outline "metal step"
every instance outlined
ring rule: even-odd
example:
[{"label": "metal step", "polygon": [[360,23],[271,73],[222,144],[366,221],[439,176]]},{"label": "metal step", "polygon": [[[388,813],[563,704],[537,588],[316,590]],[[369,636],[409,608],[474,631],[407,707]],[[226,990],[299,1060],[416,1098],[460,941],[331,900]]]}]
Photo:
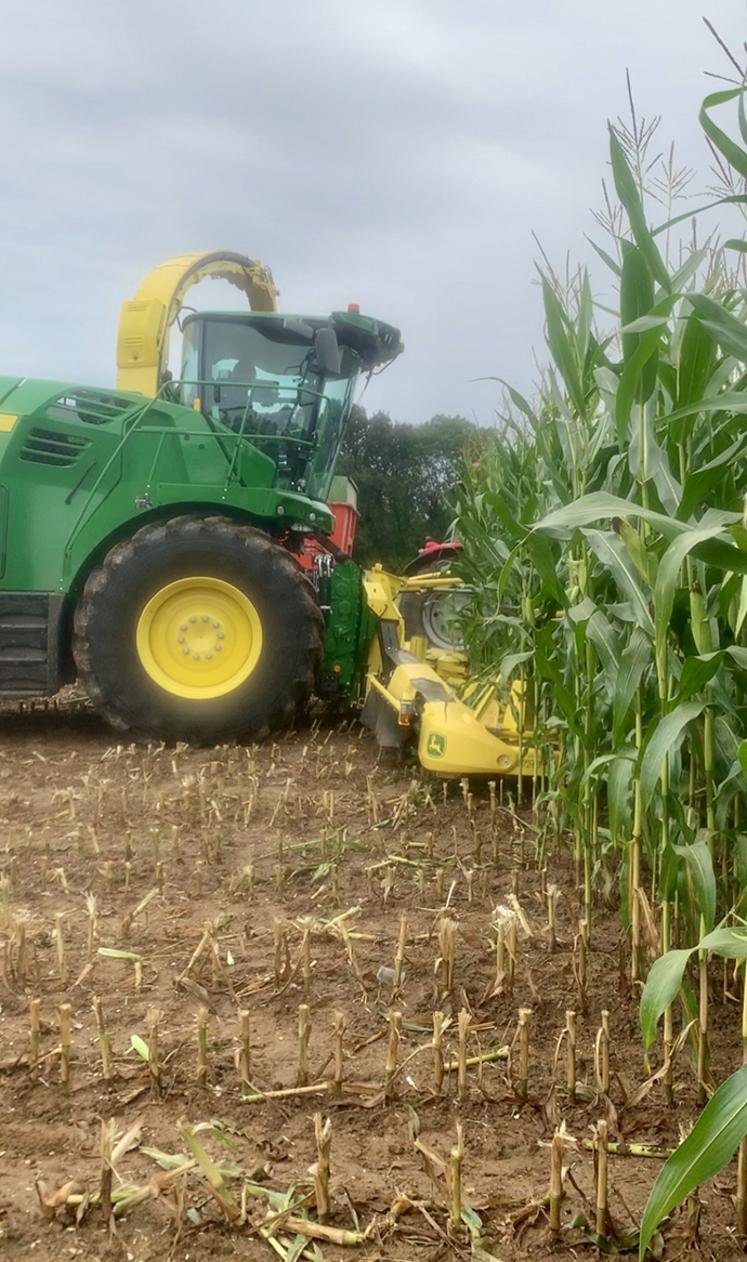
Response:
[{"label": "metal step", "polygon": [[59,687],[59,658],[60,620],[65,596],[59,593],[0,592],[0,697],[13,698],[55,694]]}]

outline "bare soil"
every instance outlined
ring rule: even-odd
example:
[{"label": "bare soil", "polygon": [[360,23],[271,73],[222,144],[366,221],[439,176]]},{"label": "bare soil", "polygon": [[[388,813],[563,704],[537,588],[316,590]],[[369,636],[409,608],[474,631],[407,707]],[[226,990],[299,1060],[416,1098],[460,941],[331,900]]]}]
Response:
[{"label": "bare soil", "polygon": [[[660,1082],[639,1094],[648,1076],[638,1030],[637,994],[630,991],[613,892],[595,907],[585,996],[576,983],[579,906],[573,865],[564,847],[539,870],[532,814],[498,809],[493,830],[487,788],[475,787],[471,818],[460,787],[427,782],[412,765],[380,761],[372,739],[354,724],[310,727],[258,748],[158,749],[121,745],[84,705],[73,699],[48,708],[8,707],[1,711],[0,950],[0,1255],[5,1259],[266,1259],[281,1256],[259,1232],[268,1204],[249,1196],[243,1225],[230,1226],[198,1169],[127,1209],[110,1232],[96,1203],[43,1211],[40,1199],[74,1180],[79,1197],[99,1188],[101,1119],[116,1118],[120,1133],[140,1122],[139,1142],[117,1161],[114,1183],[145,1185],[164,1170],[143,1149],[185,1153],[178,1122],[188,1119],[206,1150],[297,1201],[308,1195],[316,1110],[331,1119],[331,1226],[370,1233],[356,1249],[319,1241],[317,1258],[427,1260],[492,1256],[503,1261],[594,1256],[598,1249],[583,1222],[594,1223],[594,1154],[584,1145],[604,1117],[615,1141],[671,1149],[699,1109],[688,1048],[676,1061],[674,1106],[665,1106]],[[662,1256],[725,1261],[742,1255],[734,1239],[734,1170],[730,1168],[666,1225]],[[518,1053],[470,1067],[461,1103],[453,1071],[435,1096],[430,1041],[434,1008],[455,1019],[444,1038],[447,1061],[456,1056],[456,1016],[463,1006],[471,1015],[468,1056],[513,1043],[519,1007],[531,1008],[529,1077],[525,1099],[518,1083]],[[236,1057],[239,1008],[251,1012],[251,1090],[256,1094],[295,1087],[298,1073],[298,1008],[310,1007],[309,1081],[332,1080],[335,1012],[345,1017],[343,1090],[249,1101],[243,1099]],[[627,1154],[610,1156],[609,1206],[618,1244],[638,1220],[661,1161]],[[485,1254],[473,1253],[466,1230],[449,1234],[446,1179],[415,1147],[416,1136],[446,1162],[463,1129],[463,1198],[483,1222]],[[525,918],[513,987],[496,993],[494,909],[514,892]],[[739,1007],[723,990],[720,970],[714,972],[712,1065],[717,1082],[739,1063]],[[550,1238],[546,1210],[552,1131],[563,1122],[566,1132],[563,1231]],[[439,920],[445,903],[456,924],[455,974],[449,994],[437,969]],[[610,1010],[612,1077],[607,1100],[598,1091],[593,1051],[603,1008]],[[557,1044],[569,1008],[578,1012],[577,1099],[567,1093],[565,1048]],[[402,1012],[399,1069],[389,1100],[383,1090],[391,1008]],[[114,1063],[112,1082],[104,1081],[91,1001],[101,997]],[[71,1005],[72,1053],[69,1090],[60,1083],[59,1005]],[[130,1039],[146,1039],[157,1009],[159,1083]],[[196,1013],[209,1009],[207,1083],[198,1081]],[[403,914],[408,918],[404,981],[393,996],[391,973]],[[39,1064],[29,1064],[29,1004],[39,998],[42,1028]],[[544,890],[550,882],[559,886],[557,943],[549,942]],[[100,954],[100,948],[130,950],[142,958],[139,978],[133,961]],[[208,945],[186,971],[210,921],[218,954]],[[88,893],[95,897],[96,935],[90,957]],[[348,910],[349,949],[333,921]],[[230,1195],[240,1200],[242,1177],[226,1178]],[[303,977],[303,932],[309,941],[309,975]],[[398,1197],[413,1203],[397,1217],[389,1212]],[[62,981],[55,927],[65,943]],[[282,936],[277,982],[274,926]],[[154,889],[146,909],[129,914]]]}]

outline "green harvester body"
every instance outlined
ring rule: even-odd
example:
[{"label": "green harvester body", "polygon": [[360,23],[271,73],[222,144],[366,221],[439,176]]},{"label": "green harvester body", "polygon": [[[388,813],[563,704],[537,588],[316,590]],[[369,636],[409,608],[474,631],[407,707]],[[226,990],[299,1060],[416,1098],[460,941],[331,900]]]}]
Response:
[{"label": "green harvester body", "polygon": [[[182,381],[166,383],[155,399],[124,391],[86,387],[55,381],[0,377],[0,695],[49,694],[74,675],[70,644],[74,610],[88,576],[116,544],[150,522],[186,514],[227,517],[257,527],[292,552],[309,535],[329,536],[335,519],[326,501],[358,378],[394,358],[402,348],[399,331],[381,322],[346,311],[324,318],[255,312],[199,314],[185,321]],[[331,631],[336,649],[346,646],[345,680],[352,687],[361,665],[350,661],[349,629],[361,616],[351,589],[361,586],[348,569],[333,584],[342,591],[344,632]],[[334,610],[326,609],[327,623],[334,625]]]}]

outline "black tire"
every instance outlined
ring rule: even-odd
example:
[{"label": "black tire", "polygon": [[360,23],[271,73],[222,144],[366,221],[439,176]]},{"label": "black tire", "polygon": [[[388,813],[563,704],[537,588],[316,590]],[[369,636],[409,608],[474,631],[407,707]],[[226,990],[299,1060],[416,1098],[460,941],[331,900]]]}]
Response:
[{"label": "black tire", "polygon": [[[410,639],[414,636],[423,636],[430,642],[430,637],[423,620],[423,610],[430,593],[426,590],[422,591],[405,592],[399,597],[398,606],[405,623],[405,638]],[[458,554],[458,550],[445,545],[434,554],[420,554],[405,567],[404,574],[408,577],[415,577],[422,574],[448,570],[452,562]]]},{"label": "black tire", "polygon": [[[142,527],[132,538],[115,545],[88,579],[75,612],[73,650],[79,678],[96,709],[116,728],[132,730],[132,736],[202,744],[217,743],[242,736],[256,741],[289,726],[308,704],[322,659],[324,624],[312,585],[289,554],[256,529],[219,517],[182,516]],[[160,686],[146,671],[137,652],[136,633],[140,615],[150,598],[168,583],[197,575],[222,579],[242,591],[254,605],[263,628],[260,657],[250,676],[225,695],[209,700],[180,697]]]}]

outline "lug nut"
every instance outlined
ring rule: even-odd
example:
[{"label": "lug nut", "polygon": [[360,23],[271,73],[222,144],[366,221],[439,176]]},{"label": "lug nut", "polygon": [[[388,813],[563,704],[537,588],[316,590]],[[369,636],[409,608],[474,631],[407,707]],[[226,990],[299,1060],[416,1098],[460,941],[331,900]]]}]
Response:
[{"label": "lug nut", "polygon": [[185,632],[187,631],[188,627],[189,626],[185,623],[180,625],[180,631]]},{"label": "lug nut", "polygon": [[196,651],[193,655],[194,660],[200,660],[200,654]]},{"label": "lug nut", "polygon": [[189,619],[189,622],[194,624],[197,620],[196,616],[192,615]]},{"label": "lug nut", "polygon": [[222,651],[222,645],[218,643],[218,644],[215,645],[215,652],[218,652]]},{"label": "lug nut", "polygon": [[218,639],[221,640],[224,638],[224,633],[221,631],[219,631],[218,634]]},{"label": "lug nut", "polygon": [[217,620],[213,620],[212,626],[216,629],[220,628],[221,623]]},{"label": "lug nut", "polygon": [[177,637],[177,642],[181,644],[184,644],[185,640],[185,635],[181,635]]},{"label": "lug nut", "polygon": [[203,614],[205,615],[202,615],[202,620],[203,622],[207,622],[209,621],[209,617],[207,614]]},{"label": "lug nut", "polygon": [[188,655],[189,655],[189,648],[185,646],[182,649],[183,654]]}]

